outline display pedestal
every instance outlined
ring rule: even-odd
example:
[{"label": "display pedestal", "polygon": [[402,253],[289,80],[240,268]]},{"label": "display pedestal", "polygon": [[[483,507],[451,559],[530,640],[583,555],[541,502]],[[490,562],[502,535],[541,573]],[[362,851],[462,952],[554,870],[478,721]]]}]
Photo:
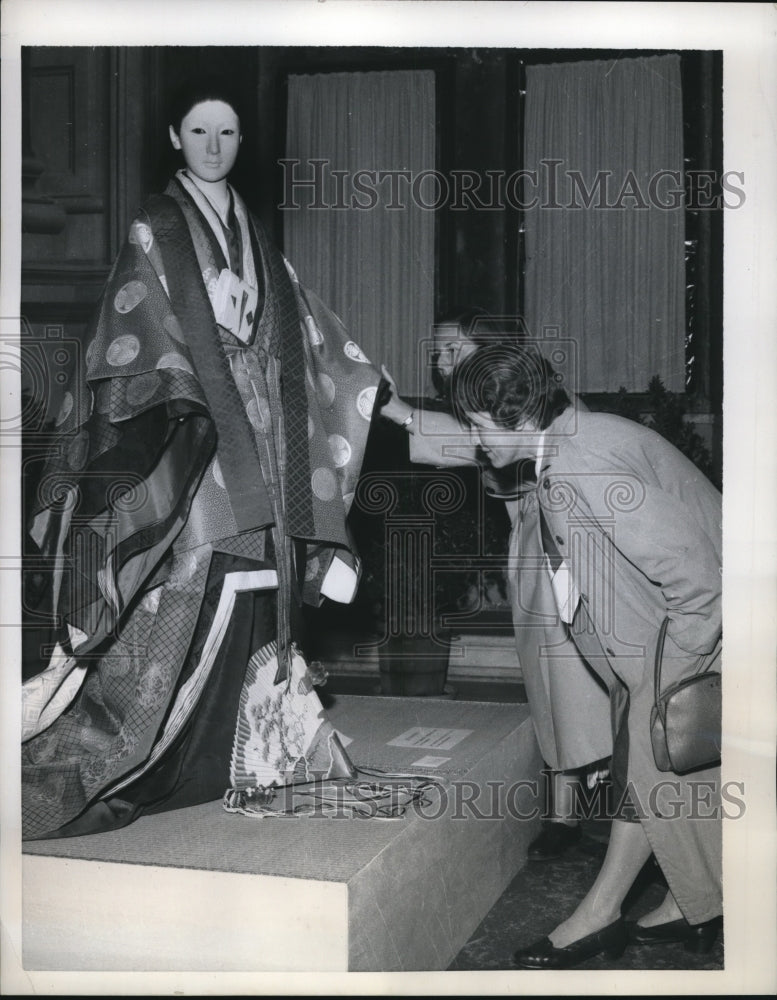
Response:
[{"label": "display pedestal", "polygon": [[142,818],[123,830],[97,835],[25,844],[23,863],[23,965],[30,970],[218,971],[403,971],[445,969],[525,862],[528,845],[539,829],[541,763],[527,706],[445,700],[338,696],[327,714],[348,743],[348,753],[357,766],[437,776],[443,784],[426,805],[413,807],[401,820],[298,818],[253,819],[227,814],[218,802]]}]

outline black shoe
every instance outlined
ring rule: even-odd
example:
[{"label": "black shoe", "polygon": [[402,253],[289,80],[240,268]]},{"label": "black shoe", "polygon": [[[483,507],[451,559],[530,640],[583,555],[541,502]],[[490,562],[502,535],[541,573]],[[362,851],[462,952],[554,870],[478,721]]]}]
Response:
[{"label": "black shoe", "polygon": [[516,951],[513,956],[514,963],[520,968],[558,970],[570,969],[591,958],[603,953],[615,960],[622,955],[628,942],[628,933],[624,920],[620,918],[613,923],[563,948],[556,948],[547,936],[527,948]]},{"label": "black shoe", "polygon": [[559,858],[565,853],[567,849],[579,841],[582,834],[579,824],[571,825],[560,822],[548,822],[543,824],[542,832],[528,847],[528,860],[535,861],[547,861]]},{"label": "black shoe", "polygon": [[723,919],[718,917],[700,924],[692,925],[683,918],[649,927],[643,927],[636,923],[629,924],[629,937],[631,942],[639,945],[683,943],[686,951],[701,954],[708,953],[714,945]]}]

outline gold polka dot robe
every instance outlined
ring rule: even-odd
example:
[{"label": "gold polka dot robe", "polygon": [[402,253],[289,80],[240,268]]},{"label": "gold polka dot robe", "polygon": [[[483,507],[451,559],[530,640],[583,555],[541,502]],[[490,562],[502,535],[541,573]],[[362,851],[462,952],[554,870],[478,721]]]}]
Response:
[{"label": "gold polka dot robe", "polygon": [[[361,465],[379,376],[337,317],[303,286],[234,191],[235,212],[253,260],[260,298],[249,344],[217,324],[212,302],[226,258],[202,208],[177,178],[139,214],[108,279],[86,350],[86,363],[65,395],[59,419],[59,439],[43,477],[31,532],[42,553],[53,561],[55,607],[71,634],[49,684],[35,684],[24,710],[33,735],[23,746],[25,837],[56,829],[145,764],[169,719],[173,703],[184,717],[191,707],[176,697],[186,653],[204,615],[214,612],[202,598],[213,549],[276,568],[280,627],[287,629],[290,595],[318,604],[322,581],[335,555],[354,567],[345,520]],[[235,462],[235,439],[244,442]]]}]

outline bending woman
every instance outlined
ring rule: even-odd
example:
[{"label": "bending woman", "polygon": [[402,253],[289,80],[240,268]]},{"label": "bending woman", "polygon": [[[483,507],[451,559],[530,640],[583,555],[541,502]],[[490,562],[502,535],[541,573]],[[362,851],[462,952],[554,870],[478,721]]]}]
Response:
[{"label": "bending woman", "polygon": [[558,616],[542,558],[538,527],[538,510],[533,463],[526,460],[495,468],[480,449],[475,435],[450,412],[451,380],[455,369],[483,345],[514,341],[520,332],[515,324],[473,308],[434,325],[433,380],[449,411],[425,410],[418,412],[399,396],[390,374],[383,370],[391,388],[391,397],[381,408],[380,415],[407,429],[411,462],[450,468],[473,462],[480,465],[485,487],[490,494],[504,499],[512,525],[508,557],[508,575],[517,652],[542,758],[549,770],[547,774],[550,807],[540,835],[529,845],[528,858],[535,861],[550,861],[560,856],[580,838],[579,777],[585,771],[595,774],[612,754],[607,688],[581,658]]},{"label": "bending woman", "polygon": [[85,367],[66,394],[58,421],[61,438],[42,481],[31,533],[55,571],[55,609],[69,629],[47,670],[24,685],[23,809],[25,838],[87,833],[125,824],[139,814],[220,798],[228,786],[238,707],[248,662],[260,650],[277,659],[276,682],[289,679],[298,602],[352,598],[357,579],[344,521],[357,479],[379,377],[337,318],[306,290],[227,180],[243,138],[237,101],[219,81],[204,81],[182,92],[170,117],[170,140],[185,162],[161,196],[152,197],[134,222],[108,280],[87,349]]},{"label": "bending woman", "polygon": [[[571,915],[543,939],[515,953],[516,964],[528,968],[567,968],[602,952],[619,955],[630,937],[621,917],[621,903],[652,851],[670,887],[663,903],[631,929],[631,940],[643,944],[677,940],[704,951],[713,945],[722,908],[721,877],[720,771],[716,766],[685,776],[660,772],[653,757],[649,722],[653,703],[653,661],[662,622],[669,617],[662,676],[664,686],[712,667],[719,660],[721,644],[721,496],[696,467],[660,435],[632,420],[576,409],[547,362],[531,349],[503,345],[479,348],[455,373],[454,397],[496,467],[527,457],[536,460],[540,534],[559,611],[577,648],[609,689],[613,712],[612,778],[620,800],[603,867],[589,892]],[[699,809],[699,790],[704,788],[704,808]]]}]

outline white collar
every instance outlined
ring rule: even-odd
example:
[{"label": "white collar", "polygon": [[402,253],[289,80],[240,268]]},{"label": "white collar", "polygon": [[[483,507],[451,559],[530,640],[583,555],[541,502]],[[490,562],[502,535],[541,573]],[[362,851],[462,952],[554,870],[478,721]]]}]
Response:
[{"label": "white collar", "polygon": [[229,208],[233,201],[233,190],[229,184],[226,185],[227,199],[223,205],[219,204],[216,200],[212,199],[205,189],[198,184],[196,178],[189,172],[187,168],[183,168],[178,171],[177,175],[187,186],[190,190],[194,189],[197,194],[201,196],[209,207],[226,227],[229,214]]},{"label": "white collar", "polygon": [[535,464],[535,474],[538,481],[539,481],[542,463],[542,461],[545,455],[545,442],[547,430],[543,430],[541,434]]},{"label": "white collar", "polygon": [[[176,172],[177,178],[191,196],[208,222],[224,254],[225,260],[230,261],[226,240],[219,216],[214,205],[183,169]],[[229,192],[237,223],[241,230],[243,250],[243,274],[245,282],[252,287],[257,288],[257,280],[249,232],[247,214],[243,201],[232,186],[228,185]]]}]

